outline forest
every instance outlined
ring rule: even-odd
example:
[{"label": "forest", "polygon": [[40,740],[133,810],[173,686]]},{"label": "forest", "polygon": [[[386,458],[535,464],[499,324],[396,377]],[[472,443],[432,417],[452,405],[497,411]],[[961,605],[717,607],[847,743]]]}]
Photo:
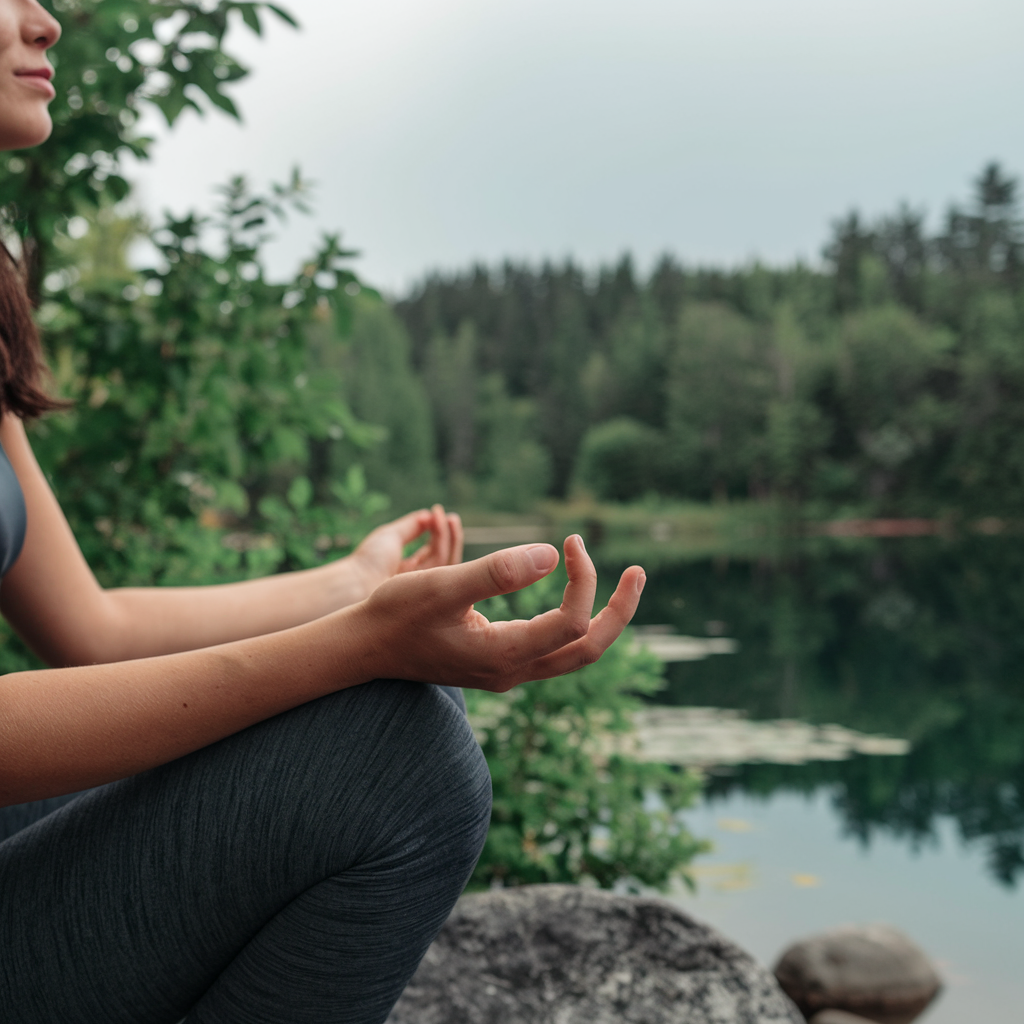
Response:
[{"label": "forest", "polygon": [[[388,442],[366,463],[372,480],[390,488],[389,466],[423,464],[429,422],[442,490],[457,503],[509,510],[523,510],[539,499],[583,492],[606,501],[630,501],[653,495],[704,501],[769,497],[812,509],[882,515],[1013,514],[1024,502],[1024,238],[1016,180],[993,162],[982,169],[967,200],[948,209],[940,229],[929,232],[924,213],[905,206],[871,223],[853,212],[833,224],[819,265],[691,267],[666,254],[646,278],[638,274],[629,256],[594,271],[574,264],[476,266],[459,273],[433,274],[391,306],[359,317],[351,340],[350,399],[358,416],[389,428]],[[378,382],[387,360],[412,368],[394,396],[381,395]],[[410,402],[422,418],[416,441],[406,437]]]}]

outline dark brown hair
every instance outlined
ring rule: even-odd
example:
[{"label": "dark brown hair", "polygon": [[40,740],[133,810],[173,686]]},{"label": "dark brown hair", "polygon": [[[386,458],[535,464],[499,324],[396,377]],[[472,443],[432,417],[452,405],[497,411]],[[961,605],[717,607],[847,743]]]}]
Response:
[{"label": "dark brown hair", "polygon": [[68,404],[48,396],[42,386],[47,373],[38,331],[32,316],[32,305],[28,294],[24,266],[0,240],[0,413],[10,412],[24,419],[33,418],[47,411],[66,408]]}]

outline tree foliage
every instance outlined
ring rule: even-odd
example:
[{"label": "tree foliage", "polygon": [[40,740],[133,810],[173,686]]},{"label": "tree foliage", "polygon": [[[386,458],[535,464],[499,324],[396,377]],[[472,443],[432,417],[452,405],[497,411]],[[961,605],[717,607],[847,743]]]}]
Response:
[{"label": "tree foliage", "polygon": [[244,77],[248,70],[223,48],[231,21],[236,17],[259,35],[266,11],[294,25],[291,15],[273,4],[219,0],[213,3],[190,0],[52,0],[51,9],[64,29],[61,44],[51,51],[57,95],[50,107],[55,129],[45,145],[0,158],[0,207],[15,211],[21,231],[32,244],[33,291],[53,262],[52,241],[70,218],[124,199],[131,189],[121,167],[125,156],[148,159],[153,141],[137,132],[139,118],[147,107],[156,108],[171,126],[187,108],[200,113],[212,107],[237,118],[239,114],[226,87]]},{"label": "tree foliage", "polygon": [[[337,372],[316,358],[310,336],[340,338],[348,331],[353,294],[361,290],[337,236],[325,236],[320,247],[289,282],[268,281],[260,258],[266,222],[306,192],[299,178],[265,196],[254,195],[240,178],[223,188],[216,216],[169,219],[149,236],[161,255],[155,266],[137,272],[124,264],[124,243],[138,227],[109,208],[100,209],[83,237],[58,242],[67,267],[47,275],[39,318],[51,356],[57,392],[74,403],[70,412],[47,417],[30,426],[33,445],[92,568],[105,586],[204,584],[311,566],[348,551],[388,500],[372,492],[352,452],[364,450],[376,437],[345,404]],[[9,671],[30,663],[20,645],[9,635],[0,649],[0,666]]]},{"label": "tree foliage", "polygon": [[[952,207],[936,231],[929,233],[924,214],[905,206],[871,223],[855,212],[836,222],[821,267],[687,268],[666,256],[644,282],[628,258],[589,275],[570,262],[534,268],[513,264],[430,278],[395,307],[411,333],[414,361],[428,375],[438,338],[473,337],[473,353],[460,371],[466,379],[497,372],[508,395],[535,404],[538,441],[551,457],[550,495],[563,496],[578,484],[605,498],[637,499],[649,491],[690,499],[773,496],[827,510],[848,509],[868,514],[1012,514],[1024,506],[1024,451],[1019,420],[1024,403],[1024,235],[1016,181],[992,163],[977,177],[971,202]],[[464,434],[459,467],[473,466],[478,438]],[[475,422],[468,407],[459,413],[465,423]]]},{"label": "tree foliage", "polygon": [[[261,253],[274,221],[306,206],[308,187],[299,174],[259,195],[240,177],[223,187],[214,214],[168,217],[152,230],[120,203],[130,189],[120,167],[125,156],[149,157],[153,143],[138,134],[138,116],[150,104],[172,124],[186,108],[238,114],[225,88],[247,72],[224,48],[234,20],[258,32],[266,10],[292,22],[283,10],[263,3],[125,0],[57,0],[53,9],[65,30],[52,55],[57,69],[53,135],[44,145],[0,160],[0,196],[8,232],[15,226],[34,268],[39,317],[58,393],[74,402],[72,411],[33,424],[32,442],[90,562],[105,585],[209,583],[311,565],[346,551],[387,499],[371,492],[355,459],[332,465],[332,452],[342,444],[366,448],[374,433],[350,413],[331,361],[314,358],[313,333],[335,344],[348,331],[353,297],[361,290],[338,236],[328,235],[290,281],[272,283],[265,275]],[[4,636],[0,662],[7,671],[32,662],[13,636]],[[148,237],[154,257],[149,268],[133,269],[125,257],[131,241]]]}]

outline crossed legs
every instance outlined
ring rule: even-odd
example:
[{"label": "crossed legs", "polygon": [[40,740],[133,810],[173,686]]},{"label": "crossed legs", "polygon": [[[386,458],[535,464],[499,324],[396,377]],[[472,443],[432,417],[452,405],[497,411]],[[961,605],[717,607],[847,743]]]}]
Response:
[{"label": "crossed legs", "polygon": [[382,679],[316,700],[165,766],[58,803],[0,811],[0,829],[50,811],[0,843],[0,1001],[8,1024],[220,1024],[377,1024],[383,1022],[470,876],[489,824],[490,779],[455,692],[416,683]]}]

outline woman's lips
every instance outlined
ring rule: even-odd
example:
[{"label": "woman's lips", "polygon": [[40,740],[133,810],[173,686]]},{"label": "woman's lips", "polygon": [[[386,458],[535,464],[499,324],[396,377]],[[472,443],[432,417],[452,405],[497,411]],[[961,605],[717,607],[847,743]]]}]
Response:
[{"label": "woman's lips", "polygon": [[50,80],[53,74],[52,68],[40,68],[38,69],[28,69],[15,71],[14,76],[31,88],[35,88],[49,99],[55,98],[56,92]]}]

